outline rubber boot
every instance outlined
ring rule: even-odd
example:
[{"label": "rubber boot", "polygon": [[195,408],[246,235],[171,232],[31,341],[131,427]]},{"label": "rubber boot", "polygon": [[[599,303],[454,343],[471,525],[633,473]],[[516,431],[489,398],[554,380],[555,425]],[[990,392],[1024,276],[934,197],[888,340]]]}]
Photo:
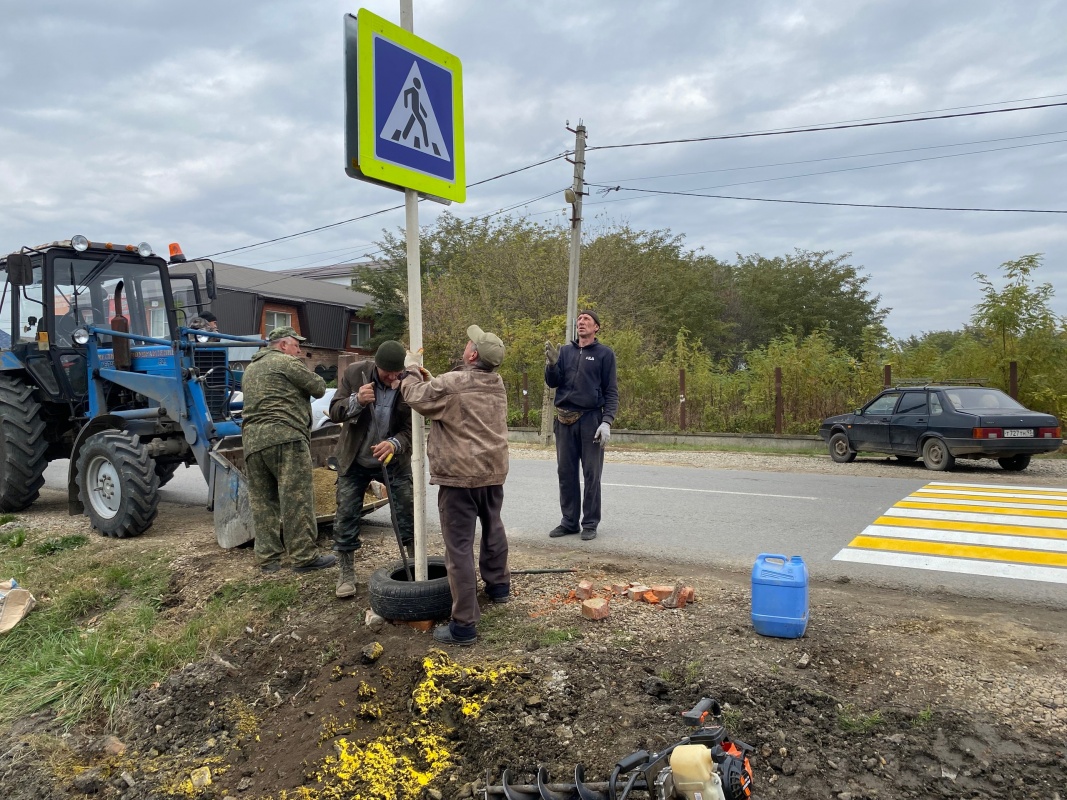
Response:
[{"label": "rubber boot", "polygon": [[353,563],[353,553],[350,551],[345,552],[343,551],[338,553],[339,557],[339,575],[335,592],[335,596],[339,598],[345,598],[350,597],[356,594],[356,582]]}]

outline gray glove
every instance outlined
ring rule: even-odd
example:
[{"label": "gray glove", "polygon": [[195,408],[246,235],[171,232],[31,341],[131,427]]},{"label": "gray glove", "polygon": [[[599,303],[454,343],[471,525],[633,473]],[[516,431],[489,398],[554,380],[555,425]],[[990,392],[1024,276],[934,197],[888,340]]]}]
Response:
[{"label": "gray glove", "polygon": [[545,350],[546,366],[553,366],[557,364],[559,356],[560,347],[555,345],[548,341],[545,341]]},{"label": "gray glove", "polygon": [[594,441],[598,442],[602,447],[606,446],[609,442],[611,434],[611,428],[610,424],[606,422],[602,422],[597,429],[594,435]]}]

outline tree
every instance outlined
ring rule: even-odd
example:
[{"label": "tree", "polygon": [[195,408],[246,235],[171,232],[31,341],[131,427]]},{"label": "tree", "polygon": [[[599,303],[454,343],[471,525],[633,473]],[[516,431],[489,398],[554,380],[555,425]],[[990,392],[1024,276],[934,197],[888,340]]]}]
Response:
[{"label": "tree", "polygon": [[866,288],[869,276],[860,275],[855,267],[846,262],[851,253],[834,256],[831,251],[812,252],[799,249],[785,257],[766,258],[759,255],[739,256],[732,275],[737,304],[732,308],[739,343],[745,347],[761,347],[790,332],[801,339],[821,329],[827,333],[834,345],[856,355],[862,350],[865,332],[882,326],[889,309],[879,307],[880,295],[870,295]]}]

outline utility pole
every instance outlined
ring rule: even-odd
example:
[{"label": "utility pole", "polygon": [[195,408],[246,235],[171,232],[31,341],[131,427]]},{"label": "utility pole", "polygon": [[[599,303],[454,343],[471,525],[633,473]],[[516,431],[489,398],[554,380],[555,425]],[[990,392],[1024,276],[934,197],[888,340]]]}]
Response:
[{"label": "utility pole", "polygon": [[[567,316],[565,334],[562,345],[566,345],[576,334],[577,305],[581,241],[582,199],[584,195],[584,180],[586,129],[580,118],[577,128],[571,129],[568,122],[567,130],[575,134],[575,144],[574,159],[566,159],[574,165],[574,174],[572,188],[565,190],[565,200],[572,206],[571,231],[567,304],[566,308]],[[542,407],[540,433],[541,442],[546,445],[552,442],[552,427],[554,391],[546,386]]]}]

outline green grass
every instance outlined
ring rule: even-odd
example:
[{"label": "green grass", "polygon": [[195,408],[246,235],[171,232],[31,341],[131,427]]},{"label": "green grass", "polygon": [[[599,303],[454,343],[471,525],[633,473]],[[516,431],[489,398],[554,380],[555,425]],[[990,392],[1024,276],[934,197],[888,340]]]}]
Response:
[{"label": "green grass", "polygon": [[913,728],[922,728],[929,724],[933,720],[934,714],[931,708],[927,707],[916,715],[911,722]]},{"label": "green grass", "polygon": [[522,645],[534,644],[538,647],[549,647],[581,639],[583,634],[575,627],[550,627],[543,622],[517,616],[502,609],[489,609],[484,613],[479,625],[479,636],[488,643],[500,643],[507,642]]},{"label": "green grass", "polygon": [[36,555],[49,556],[63,551],[76,549],[83,546],[89,542],[88,537],[80,534],[45,539],[34,546],[34,552]]},{"label": "green grass", "polygon": [[7,513],[0,513],[0,525],[4,525],[10,522],[16,521],[18,519],[16,515]]},{"label": "green grass", "polygon": [[26,540],[27,534],[25,530],[21,528],[0,532],[0,546],[5,546],[12,549],[22,547]]},{"label": "green grass", "polygon": [[230,581],[219,586],[206,603],[177,622],[163,611],[173,572],[168,553],[136,551],[111,542],[72,536],[46,539],[28,531],[29,546],[20,550],[0,550],[0,576],[15,577],[38,598],[38,606],[11,631],[0,638],[0,722],[7,722],[49,706],[65,726],[103,715],[112,719],[134,690],[165,678],[175,668],[203,657],[222,643],[242,635],[245,627],[289,610],[299,599],[299,581]]},{"label": "green grass", "polygon": [[860,713],[851,705],[847,705],[839,711],[837,719],[838,728],[846,732],[868,733],[884,722],[881,712],[877,710],[869,714]]}]

